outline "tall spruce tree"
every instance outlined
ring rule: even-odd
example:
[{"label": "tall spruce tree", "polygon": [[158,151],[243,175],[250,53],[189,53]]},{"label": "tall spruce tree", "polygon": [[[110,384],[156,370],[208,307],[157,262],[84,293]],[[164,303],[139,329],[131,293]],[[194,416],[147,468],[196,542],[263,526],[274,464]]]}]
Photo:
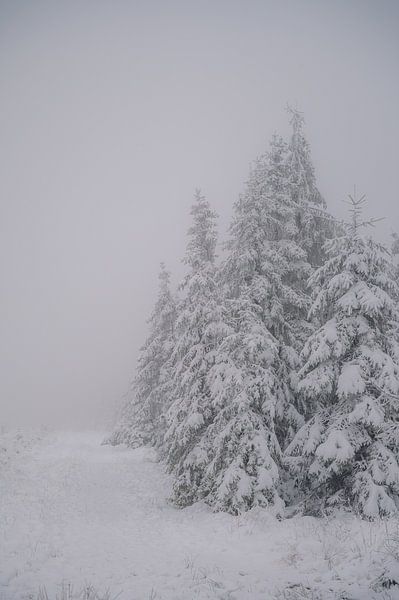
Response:
[{"label": "tall spruce tree", "polygon": [[280,511],[282,503],[278,488],[281,462],[281,449],[303,423],[295,402],[295,372],[298,365],[298,353],[307,335],[306,314],[309,300],[302,290],[301,280],[308,277],[310,269],[305,252],[297,245],[296,201],[291,198],[287,168],[287,147],[280,137],[274,136],[269,152],[257,160],[252,170],[244,193],[236,205],[228,246],[228,256],[222,269],[231,333],[224,337],[218,350],[216,362],[210,373],[215,416],[206,433],[208,464],[203,485],[207,502],[217,509],[238,513],[254,506],[273,506]]},{"label": "tall spruce tree", "polygon": [[165,447],[167,466],[174,476],[173,499],[176,504],[185,506],[194,502],[202,497],[202,482],[204,470],[207,464],[207,455],[203,443],[203,437],[213,416],[212,402],[208,379],[209,373],[215,361],[218,345],[226,330],[215,262],[215,253],[217,240],[216,225],[216,215],[203,195],[197,190],[191,212],[193,223],[188,233],[189,239],[184,262],[188,268],[188,272],[180,287],[182,298],[178,308],[178,317],[176,323],[176,344],[172,355],[173,369],[173,400],[167,416],[169,425],[165,439]]},{"label": "tall spruce tree", "polygon": [[170,358],[174,348],[175,339],[176,302],[170,290],[170,274],[161,262],[158,298],[149,320],[150,333],[145,343],[141,349],[137,364],[136,375],[132,383],[131,389],[122,408],[120,420],[107,442],[114,445],[124,443],[132,447],[147,445],[158,447],[162,444],[166,426],[165,415],[169,407],[171,388]]},{"label": "tall spruce tree", "polygon": [[[307,260],[306,251],[297,244],[298,237],[297,216],[298,204],[291,194],[290,173],[287,163],[288,148],[282,138],[275,135],[271,141],[269,152],[257,161],[248,181],[243,203],[239,210],[230,246],[231,253],[226,268],[236,271],[236,260],[242,246],[250,248],[253,243],[258,255],[253,281],[256,300],[261,308],[262,321],[275,340],[278,354],[275,365],[281,384],[276,400],[275,424],[278,441],[283,448],[302,422],[302,407],[297,404],[295,395],[296,385],[296,373],[299,363],[299,354],[311,330],[306,318],[310,305],[308,296],[303,289],[303,282],[310,275],[311,267]],[[258,216],[255,227],[248,229],[247,216],[249,212]]]},{"label": "tall spruce tree", "polygon": [[398,308],[394,300],[398,290],[393,278],[390,257],[384,246],[360,235],[361,226],[360,211],[363,200],[351,198],[353,217],[345,235],[326,243],[327,262],[314,273],[309,282],[313,292],[312,316],[321,325],[308,340],[302,354],[303,366],[300,372],[300,391],[315,414],[298,433],[287,450],[287,460],[303,494],[306,510],[316,512],[333,505],[353,507],[368,518],[394,513],[398,509],[399,480],[399,383],[398,344],[394,334],[398,324]]}]

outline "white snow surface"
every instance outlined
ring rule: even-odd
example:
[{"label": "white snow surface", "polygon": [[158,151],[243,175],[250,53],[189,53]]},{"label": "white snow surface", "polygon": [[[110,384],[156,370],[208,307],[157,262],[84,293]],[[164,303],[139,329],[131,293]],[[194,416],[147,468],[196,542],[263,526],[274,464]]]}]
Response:
[{"label": "white snow surface", "polygon": [[381,576],[399,580],[399,529],[397,519],[368,523],[345,513],[328,519],[299,517],[278,521],[264,509],[253,511],[239,517],[216,513],[200,503],[181,511],[168,503],[170,483],[152,450],[142,448],[134,451],[124,447],[101,446],[103,434],[95,432],[23,433],[0,435],[0,447],[21,448],[17,452],[9,453],[10,459],[0,463],[0,600],[37,600],[39,587],[45,588],[49,599],[60,597],[60,587],[68,581],[76,591],[90,583],[100,593],[109,590],[111,599],[128,600],[254,600],[310,598],[315,599],[346,598],[361,600],[377,598],[399,598],[398,587],[378,588],[377,578]]}]

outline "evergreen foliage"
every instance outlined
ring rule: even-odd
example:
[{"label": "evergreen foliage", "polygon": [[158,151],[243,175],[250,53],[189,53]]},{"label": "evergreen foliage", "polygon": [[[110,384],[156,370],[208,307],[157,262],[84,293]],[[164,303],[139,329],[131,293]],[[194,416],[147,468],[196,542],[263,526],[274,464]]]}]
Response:
[{"label": "evergreen foliage", "polygon": [[141,349],[137,364],[136,376],[132,383],[131,389],[122,408],[120,420],[107,442],[113,445],[124,443],[132,447],[137,447],[143,445],[151,445],[158,447],[162,445],[166,426],[165,415],[169,405],[171,389],[170,361],[175,342],[176,302],[170,290],[170,274],[161,262],[158,298],[149,320],[149,335],[144,345]]},{"label": "evergreen foliage", "polygon": [[184,261],[189,270],[180,287],[182,298],[178,308],[178,317],[176,323],[176,342],[172,357],[173,366],[172,391],[173,400],[167,415],[168,427],[165,439],[165,450],[168,469],[174,474],[173,499],[178,505],[185,506],[201,498],[203,474],[207,464],[207,456],[203,442],[203,436],[213,416],[212,398],[209,383],[209,373],[215,362],[219,342],[226,330],[217,279],[217,269],[215,263],[215,253],[217,240],[216,225],[216,216],[205,198],[198,190],[191,211],[193,223],[189,231],[189,240]]},{"label": "evergreen foliage", "polygon": [[325,261],[324,244],[327,239],[332,238],[339,228],[339,223],[326,211],[327,205],[317,186],[314,167],[311,159],[310,146],[304,134],[304,117],[298,110],[288,107],[292,129],[292,134],[288,146],[287,164],[291,198],[296,204],[297,243],[306,253],[308,262],[314,267],[320,266]]},{"label": "evergreen foliage", "polygon": [[351,198],[352,223],[339,223],[326,211],[326,204],[318,189],[301,113],[290,108],[292,133],[288,142],[274,135],[268,151],[254,162],[243,194],[235,205],[224,262],[216,264],[216,216],[205,197],[197,190],[191,211],[192,219],[184,262],[188,270],[179,288],[178,303],[170,291],[170,275],[162,265],[158,299],[150,319],[150,334],[140,353],[136,375],[118,425],[108,441],[113,444],[150,445],[157,448],[173,478],[173,503],[183,507],[202,499],[215,509],[237,514],[255,507],[268,507],[281,516],[287,503],[315,515],[335,506],[350,506],[367,518],[390,514],[399,509],[399,352],[398,273],[399,237],[394,235],[393,260],[384,246],[360,234],[361,227],[375,223],[361,221],[362,199]]},{"label": "evergreen foliage", "polygon": [[220,345],[216,362],[210,374],[215,415],[206,433],[208,467],[204,484],[204,493],[208,502],[218,509],[237,513],[255,506],[274,506],[279,512],[283,503],[278,489],[281,463],[281,449],[304,421],[297,409],[294,394],[298,353],[307,335],[308,326],[305,321],[309,301],[301,289],[301,280],[311,272],[305,253],[295,241],[298,234],[296,223],[297,203],[291,198],[287,164],[287,146],[280,137],[274,136],[269,152],[257,160],[252,170],[244,193],[236,205],[227,248],[228,256],[222,268],[222,273],[230,333],[224,337]]},{"label": "evergreen foliage", "polygon": [[392,244],[391,251],[393,259],[394,270],[396,278],[396,281],[399,282],[399,236],[396,232],[392,236],[393,239]]},{"label": "evergreen foliage", "polygon": [[302,354],[303,366],[299,373],[300,379],[299,389],[315,414],[297,434],[287,450],[288,462],[304,495],[307,509],[316,512],[333,505],[353,506],[363,515],[370,518],[395,512],[398,506],[399,480],[398,454],[399,442],[399,373],[397,341],[394,334],[398,323],[398,308],[394,299],[397,292],[397,285],[393,279],[389,254],[383,245],[360,235],[360,206],[362,202],[352,198],[353,220],[345,235],[326,243],[328,261],[314,273],[309,282],[313,290],[312,316],[320,322],[320,327],[309,337]]}]

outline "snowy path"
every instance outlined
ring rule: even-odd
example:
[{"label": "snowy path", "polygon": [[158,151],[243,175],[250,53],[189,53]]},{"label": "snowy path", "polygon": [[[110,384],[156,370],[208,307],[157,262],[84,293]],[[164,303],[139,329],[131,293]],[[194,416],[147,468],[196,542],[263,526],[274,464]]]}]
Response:
[{"label": "snowy path", "polygon": [[[213,514],[202,505],[181,511],[167,505],[168,481],[150,450],[140,449],[135,451],[100,445],[102,436],[97,433],[60,433],[49,435],[25,457],[21,458],[1,476],[1,513],[0,600],[35,598],[39,586],[45,586],[50,598],[55,598],[62,581],[73,583],[75,589],[80,589],[87,582],[101,591],[111,589],[111,598],[120,592],[119,600],[185,600],[215,598],[227,600],[265,600],[274,597],[274,591],[291,584],[320,582],[328,596],[337,561],[348,562],[338,551],[339,543],[328,550],[315,519],[303,519],[280,523],[262,510],[238,519],[224,514]],[[366,566],[361,577],[371,577]]]}]

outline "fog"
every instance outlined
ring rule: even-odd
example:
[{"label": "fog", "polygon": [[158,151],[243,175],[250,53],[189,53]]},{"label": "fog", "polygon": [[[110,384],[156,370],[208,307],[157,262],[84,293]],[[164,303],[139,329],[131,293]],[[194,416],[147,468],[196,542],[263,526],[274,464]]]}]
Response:
[{"label": "fog", "polygon": [[232,205],[243,188],[250,162],[266,148],[273,131],[288,135],[286,102],[303,110],[320,188],[333,214],[345,214],[344,198],[354,185],[367,196],[370,215],[387,217],[378,227],[377,235],[386,240],[399,226],[398,190],[399,88],[399,4],[394,1],[346,1],[104,2],[11,2],[0,3],[1,142],[0,172],[0,287],[0,425],[37,424],[76,428],[104,426],[129,383],[156,291],[159,261],[165,261],[177,282],[183,271],[180,261],[184,250],[193,190],[200,186],[220,215],[220,231],[223,238],[232,212]]}]

